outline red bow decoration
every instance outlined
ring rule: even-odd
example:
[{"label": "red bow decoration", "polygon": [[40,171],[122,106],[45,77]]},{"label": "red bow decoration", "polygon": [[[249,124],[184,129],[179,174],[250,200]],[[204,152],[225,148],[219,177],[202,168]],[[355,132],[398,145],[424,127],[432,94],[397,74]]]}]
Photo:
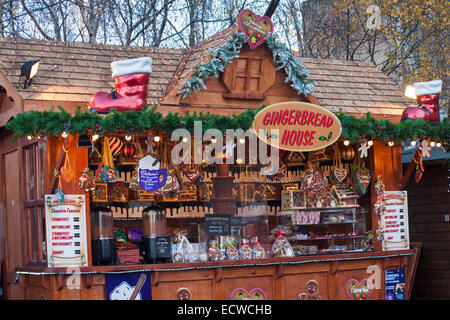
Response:
[{"label": "red bow decoration", "polygon": [[286,235],[287,234],[280,232],[278,229],[276,236],[277,234],[276,238],[281,237],[279,236],[285,237]]}]

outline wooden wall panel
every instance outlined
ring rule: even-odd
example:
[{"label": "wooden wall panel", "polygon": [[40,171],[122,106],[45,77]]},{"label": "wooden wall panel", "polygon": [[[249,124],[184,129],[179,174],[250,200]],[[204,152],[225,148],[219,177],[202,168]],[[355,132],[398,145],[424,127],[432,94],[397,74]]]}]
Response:
[{"label": "wooden wall panel", "polygon": [[416,242],[421,242],[422,246],[420,258],[417,269],[414,285],[412,291],[412,299],[450,299],[450,222],[445,222],[445,215],[450,215],[450,195],[449,197],[450,186],[449,169],[442,163],[429,166],[425,160],[424,165],[425,165],[422,179],[418,184],[412,178],[407,185],[406,189],[408,193],[410,240]]}]

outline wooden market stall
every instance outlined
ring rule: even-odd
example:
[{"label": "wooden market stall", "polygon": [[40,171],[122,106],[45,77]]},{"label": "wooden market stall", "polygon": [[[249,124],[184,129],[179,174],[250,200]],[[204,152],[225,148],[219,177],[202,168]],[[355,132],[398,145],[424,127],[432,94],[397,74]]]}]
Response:
[{"label": "wooden market stall", "polygon": [[[140,288],[147,286],[152,299],[329,299],[386,299],[387,273],[404,271],[404,279],[399,282],[405,298],[409,298],[418,256],[417,246],[408,243],[405,248],[385,251],[376,234],[378,226],[376,180],[380,175],[386,191],[399,191],[402,181],[401,145],[374,139],[363,162],[373,177],[360,194],[355,193],[351,203],[345,202],[345,196],[334,206],[312,207],[308,204],[301,209],[283,206],[282,194],[292,194],[302,188],[303,175],[311,163],[330,175],[336,162],[349,171],[359,160],[359,138],[347,146],[341,136],[330,148],[312,152],[280,152],[287,170],[277,178],[258,175],[259,166],[234,163],[230,165],[200,165],[194,168],[203,174],[203,183],[192,183],[186,174],[180,178],[180,192],[160,195],[129,187],[140,161],[134,156],[147,154],[149,143],[161,156],[168,152],[169,132],[161,129],[182,127],[193,118],[181,115],[186,111],[202,111],[229,116],[246,114],[254,116],[256,108],[291,101],[315,104],[335,114],[340,111],[360,118],[370,111],[373,121],[387,119],[397,123],[406,104],[399,88],[371,63],[303,58],[296,60],[309,74],[291,74],[297,87],[285,79],[293,72],[292,65],[280,63],[274,51],[288,53],[279,43],[269,41],[253,49],[235,34],[239,27],[234,26],[187,50],[109,46],[14,39],[1,39],[0,59],[4,68],[0,69],[1,163],[0,260],[4,261],[5,297],[9,299],[109,299],[113,278],[137,275]],[[132,127],[112,131],[92,126],[86,133],[74,132],[77,118],[76,105],[83,108],[77,112],[84,112],[92,95],[99,91],[109,91],[114,85],[109,76],[110,63],[115,60],[151,56],[153,62],[146,103],[158,106],[155,112],[143,111],[142,118],[159,113],[173,122],[166,121],[140,132],[137,117]],[[49,253],[45,195],[58,195],[56,190],[62,190],[64,195],[84,195],[86,256],[80,266],[59,267],[46,257]],[[263,256],[234,260],[205,258],[212,233],[222,247],[221,255],[234,246],[209,229],[210,234],[203,230],[206,218],[227,216],[231,216],[231,227],[239,230],[242,239],[247,241],[257,233],[264,249]],[[142,226],[155,201],[164,210],[172,255],[158,263],[148,263],[138,241],[146,235]],[[46,130],[73,132],[65,138],[59,134],[42,135],[38,132],[12,140],[13,132],[4,128],[7,121],[33,110],[43,112],[58,104],[71,114],[55,120],[49,117],[65,112],[50,111],[46,116],[61,125]],[[101,265],[93,253],[97,232],[90,217],[99,206],[112,215],[117,252],[116,260]],[[96,172],[105,155],[105,148],[118,155],[112,164],[119,176],[115,183],[108,183],[96,176],[95,190],[80,188],[80,176],[86,167]],[[21,60],[40,59],[40,70],[29,89],[17,88],[19,68],[17,55]],[[213,59],[211,49],[224,53],[231,53],[223,71],[211,70],[209,77],[197,73]],[[290,237],[292,256],[272,255],[274,242]],[[181,239],[188,248],[193,244],[198,258],[189,260],[185,256],[174,262],[183,242],[173,243]],[[315,81],[313,92],[299,92],[299,82],[305,84],[309,79]],[[312,212],[319,212],[314,222],[291,222]],[[98,153],[90,145],[96,131],[105,135],[94,144]],[[149,136],[161,139],[145,144]],[[79,144],[87,135],[88,147]],[[128,291],[133,291],[136,280],[132,283]],[[339,156],[344,152],[349,153],[345,159]],[[178,167],[179,176],[186,172]],[[347,186],[354,186],[349,177]],[[329,186],[341,184],[328,181]]]}]

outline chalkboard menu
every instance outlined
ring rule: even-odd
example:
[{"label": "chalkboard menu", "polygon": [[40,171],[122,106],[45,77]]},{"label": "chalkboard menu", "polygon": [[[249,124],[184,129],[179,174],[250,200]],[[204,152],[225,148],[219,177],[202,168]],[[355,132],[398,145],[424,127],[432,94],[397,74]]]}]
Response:
[{"label": "chalkboard menu", "polygon": [[205,215],[205,225],[206,233],[210,235],[221,235],[225,236],[227,235],[231,235],[231,215],[227,214],[207,214],[209,215]]},{"label": "chalkboard menu", "polygon": [[160,258],[167,259],[171,257],[171,245],[170,236],[157,236],[156,239],[156,253],[158,258]]}]

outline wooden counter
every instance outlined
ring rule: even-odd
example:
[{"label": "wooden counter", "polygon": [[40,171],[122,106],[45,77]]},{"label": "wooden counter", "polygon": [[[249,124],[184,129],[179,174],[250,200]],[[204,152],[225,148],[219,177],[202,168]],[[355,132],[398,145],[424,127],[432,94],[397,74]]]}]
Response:
[{"label": "wooden counter", "polygon": [[94,299],[105,300],[105,275],[133,272],[151,272],[152,299],[157,300],[168,300],[176,298],[176,292],[181,288],[186,288],[190,291],[192,299],[210,300],[214,299],[229,300],[236,288],[249,295],[258,293],[267,299],[296,300],[303,292],[307,298],[306,284],[313,279],[318,287],[314,295],[323,299],[351,299],[346,292],[346,283],[353,278],[359,282],[368,279],[376,286],[371,293],[370,299],[384,300],[385,296],[384,286],[386,269],[405,269],[406,282],[405,297],[409,298],[420,247],[414,246],[409,250],[382,252],[373,252],[340,254],[239,261],[235,262],[230,261],[142,265],[127,265],[71,268],[20,267],[16,269],[20,285],[25,288],[27,299]]}]

